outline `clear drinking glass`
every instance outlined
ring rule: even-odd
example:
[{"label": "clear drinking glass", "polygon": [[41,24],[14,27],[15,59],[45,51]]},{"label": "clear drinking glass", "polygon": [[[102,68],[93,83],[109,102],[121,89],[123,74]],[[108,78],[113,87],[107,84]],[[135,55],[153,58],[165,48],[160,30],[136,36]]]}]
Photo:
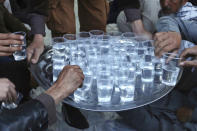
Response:
[{"label": "clear drinking glass", "polygon": [[122,34],[122,37],[128,39],[130,39],[136,37],[136,34],[132,32],[126,32]]},{"label": "clear drinking glass", "polygon": [[118,86],[120,89],[120,94],[121,92],[120,97],[122,103],[127,102],[132,101],[134,96],[135,82],[135,65],[130,63],[131,62],[122,62],[121,64],[121,68],[119,69],[118,78]]},{"label": "clear drinking glass", "polygon": [[97,91],[98,99],[98,103],[102,105],[105,104],[109,104],[111,103],[111,99],[113,88],[113,82],[111,78],[111,76],[109,72],[99,72],[99,75],[97,77]]},{"label": "clear drinking glass", "polygon": [[2,102],[1,108],[6,109],[10,109],[8,110],[14,109],[18,107],[18,105],[22,99],[23,97],[23,95],[19,92],[17,92],[17,100],[14,102],[9,103],[5,102]]},{"label": "clear drinking glass", "polygon": [[148,82],[152,82],[154,79],[154,64],[150,62],[142,62],[141,65],[142,74],[141,75],[142,81]]},{"label": "clear drinking glass", "polygon": [[67,40],[76,40],[77,38],[76,34],[64,34],[63,37],[64,38]]},{"label": "clear drinking glass", "polygon": [[119,81],[120,95],[120,99],[122,103],[126,102],[130,102],[133,101],[134,97],[135,86],[135,82],[134,80],[126,79],[120,79]]},{"label": "clear drinking glass", "polygon": [[114,40],[114,38],[117,39],[121,39],[122,35],[122,33],[117,31],[113,31],[115,32],[108,32],[107,34],[111,36],[111,38],[112,36]]},{"label": "clear drinking glass", "polygon": [[54,37],[52,40],[53,48],[54,52],[52,57],[53,63],[53,81],[55,82],[59,74],[65,65],[69,63],[67,63],[66,64],[67,60],[65,56],[65,52],[66,54],[65,49],[66,39],[62,37]]},{"label": "clear drinking glass", "polygon": [[20,51],[15,51],[13,54],[15,61],[20,61],[26,59],[26,33],[22,31],[18,31],[20,32],[14,32],[14,34],[21,35],[24,37],[23,42],[24,44],[21,45],[15,44],[10,45],[16,47],[21,46],[22,48],[22,50]]},{"label": "clear drinking glass", "polygon": [[169,86],[175,86],[176,84],[178,75],[180,70],[179,63],[181,59],[178,54],[172,53],[167,53],[163,55],[162,58],[163,63],[162,68],[162,83]]},{"label": "clear drinking glass", "polygon": [[77,38],[81,40],[85,39],[89,39],[90,37],[90,33],[88,32],[80,32],[77,34]]},{"label": "clear drinking glass", "polygon": [[84,79],[82,88],[78,88],[74,93],[74,97],[75,101],[86,101],[90,98],[92,94],[91,93],[91,87],[93,82],[93,78],[92,73],[88,67],[82,67],[83,72],[85,76],[85,79]]},{"label": "clear drinking glass", "polygon": [[90,31],[89,32],[90,36],[92,39],[96,39],[100,36],[104,35],[104,32],[101,30],[92,30]]},{"label": "clear drinking glass", "polygon": [[127,44],[129,43],[135,45],[136,40],[135,42],[134,38],[136,37],[136,34],[132,32],[126,32],[122,34],[122,40],[119,42]]},{"label": "clear drinking glass", "polygon": [[155,74],[162,74],[162,59],[158,58],[155,57],[153,60],[153,62],[155,66]]}]

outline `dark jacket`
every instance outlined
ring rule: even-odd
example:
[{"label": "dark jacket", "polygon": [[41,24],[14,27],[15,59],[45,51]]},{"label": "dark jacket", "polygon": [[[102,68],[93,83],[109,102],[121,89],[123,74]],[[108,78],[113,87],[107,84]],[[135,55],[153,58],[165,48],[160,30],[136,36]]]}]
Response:
[{"label": "dark jacket", "polygon": [[116,23],[116,21],[117,17],[122,10],[129,9],[138,9],[140,8],[140,4],[139,0],[114,0],[114,1],[110,3],[110,11],[108,17],[108,23]]},{"label": "dark jacket", "polygon": [[197,6],[197,0],[189,0],[189,3],[190,1],[193,5]]},{"label": "dark jacket", "polygon": [[0,114],[0,131],[42,131],[47,129],[48,125],[48,115],[47,110],[43,104],[38,100],[32,100],[18,107],[18,108],[11,110],[3,110]]},{"label": "dark jacket", "polygon": [[30,34],[32,35],[36,34],[40,34],[45,35],[45,24],[46,18],[48,15],[48,0],[10,0],[10,3],[13,15],[23,22],[30,25],[31,29]]}]

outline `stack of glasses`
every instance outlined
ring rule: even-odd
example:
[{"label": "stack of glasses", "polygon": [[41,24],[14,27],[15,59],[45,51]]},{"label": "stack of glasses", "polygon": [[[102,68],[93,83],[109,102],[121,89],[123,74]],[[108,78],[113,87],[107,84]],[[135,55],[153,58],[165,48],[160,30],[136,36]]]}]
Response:
[{"label": "stack of glasses", "polygon": [[[104,32],[97,30],[93,30],[89,32],[81,32],[75,36],[74,34],[67,34],[62,37],[53,38],[53,47],[54,51],[53,60],[53,81],[56,80],[59,73],[62,69],[67,64],[80,66],[85,76],[85,79],[83,83],[83,87],[74,92],[74,99],[76,102],[85,101],[89,100],[91,95],[97,95],[92,93],[92,85],[94,81],[97,84],[93,84],[97,87],[97,93],[98,103],[102,105],[106,105],[111,103],[112,92],[116,86],[120,89],[120,98],[121,102],[129,102],[133,101],[134,97],[135,86],[136,80],[136,76],[141,75],[141,82],[154,82],[154,75],[159,75],[165,79],[161,82],[169,86],[174,86],[176,83],[176,79],[179,73],[179,69],[177,63],[179,59],[177,55],[171,58],[172,54],[168,53],[161,59],[155,57],[154,53],[153,40],[148,40],[141,36],[137,36],[133,33],[129,32],[123,34],[119,33],[111,33],[108,35],[104,35]],[[172,75],[174,75],[174,79],[172,81]]]}]

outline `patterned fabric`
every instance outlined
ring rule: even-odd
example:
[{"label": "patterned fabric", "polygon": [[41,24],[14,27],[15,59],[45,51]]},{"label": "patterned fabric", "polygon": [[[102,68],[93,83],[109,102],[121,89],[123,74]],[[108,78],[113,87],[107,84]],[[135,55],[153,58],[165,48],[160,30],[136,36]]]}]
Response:
[{"label": "patterned fabric", "polygon": [[197,20],[197,6],[193,6],[192,3],[188,2],[176,13],[176,16],[182,19],[183,20],[195,20],[193,19]]}]

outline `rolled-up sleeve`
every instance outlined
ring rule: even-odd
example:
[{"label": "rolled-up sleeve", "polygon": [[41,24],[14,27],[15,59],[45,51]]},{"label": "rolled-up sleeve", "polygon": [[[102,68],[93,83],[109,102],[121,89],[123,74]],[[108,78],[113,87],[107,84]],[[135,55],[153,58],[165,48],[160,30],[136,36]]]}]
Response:
[{"label": "rolled-up sleeve", "polygon": [[48,121],[49,125],[50,125],[56,122],[57,119],[56,114],[56,109],[54,99],[50,96],[44,93],[40,95],[36,98],[36,99],[40,101],[45,107],[48,113],[48,120],[49,122]]},{"label": "rolled-up sleeve", "polygon": [[179,27],[177,22],[173,17],[169,16],[163,16],[165,17],[161,17],[158,21],[156,27],[157,31],[160,32],[166,32],[171,31],[180,33]]},{"label": "rolled-up sleeve", "polygon": [[133,22],[133,21],[141,19],[141,13],[139,9],[131,8],[126,8],[128,9],[124,9],[124,12],[127,19],[127,22]]},{"label": "rolled-up sleeve", "polygon": [[32,15],[31,13],[29,18],[30,18],[29,24],[31,27],[30,35],[41,34],[44,36],[45,36],[45,21],[46,17],[42,15],[36,14],[33,13]]}]

